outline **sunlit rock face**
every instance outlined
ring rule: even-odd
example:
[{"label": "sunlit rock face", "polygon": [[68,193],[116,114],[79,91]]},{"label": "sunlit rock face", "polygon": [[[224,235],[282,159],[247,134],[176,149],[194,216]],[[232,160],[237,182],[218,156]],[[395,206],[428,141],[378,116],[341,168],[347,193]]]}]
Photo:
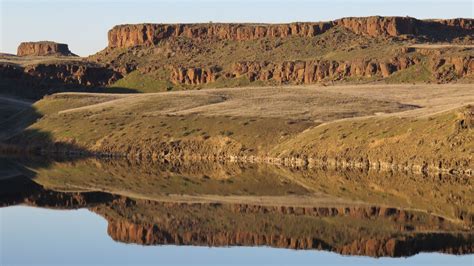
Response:
[{"label": "sunlit rock face", "polygon": [[169,38],[178,37],[185,37],[197,40],[213,39],[218,40],[230,40],[243,41],[264,38],[311,37],[321,34],[334,27],[343,27],[357,34],[367,35],[373,37],[395,37],[405,35],[416,35],[427,34],[437,38],[442,36],[433,36],[448,31],[453,35],[457,31],[472,31],[474,26],[473,19],[426,20],[420,20],[409,17],[384,17],[375,16],[371,17],[349,17],[327,22],[316,22],[281,24],[234,24],[230,23],[186,24],[139,24],[117,25],[108,32],[109,48],[121,48],[145,45],[146,46],[154,45]]},{"label": "sunlit rock face", "polygon": [[22,42],[19,46],[17,50],[17,56],[51,56],[53,55],[58,56],[75,56],[69,49],[67,44],[59,43],[48,41],[41,41],[37,42]]}]

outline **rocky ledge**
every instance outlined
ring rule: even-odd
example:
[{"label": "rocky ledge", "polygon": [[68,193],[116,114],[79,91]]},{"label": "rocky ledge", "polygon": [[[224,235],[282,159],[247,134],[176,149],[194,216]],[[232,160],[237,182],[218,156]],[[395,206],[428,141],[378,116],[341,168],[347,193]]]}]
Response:
[{"label": "rocky ledge", "polygon": [[393,37],[414,36],[426,38],[430,40],[447,40],[459,37],[472,36],[474,29],[474,20],[464,18],[444,20],[420,20],[409,17],[386,17],[375,16],[371,17],[351,17],[325,22],[312,22],[281,24],[247,24],[225,23],[183,24],[132,24],[115,26],[108,33],[108,48],[120,48],[155,45],[167,39],[175,37],[184,37],[199,40],[210,39],[243,41],[264,38],[284,38],[293,36],[302,37],[311,37],[321,34],[334,27],[343,27],[355,33],[375,37]]},{"label": "rocky ledge", "polygon": [[18,46],[17,53],[18,56],[77,56],[72,53],[69,49],[67,44],[53,42],[51,41],[41,41],[37,42],[23,42]]},{"label": "rocky ledge", "polygon": [[57,62],[33,64],[25,66],[22,66],[10,63],[0,63],[0,79],[5,85],[0,85],[0,90],[7,94],[10,93],[26,98],[39,99],[45,95],[58,92],[71,91],[96,91],[103,87],[109,85],[122,78],[121,74],[110,69],[105,66],[83,61],[59,61]]},{"label": "rocky ledge", "polygon": [[[234,63],[230,70],[224,71],[218,66],[210,67],[194,67],[170,66],[170,81],[174,84],[178,84],[199,85],[214,82],[221,76],[228,78],[233,78],[245,76],[251,81],[274,81],[278,84],[311,84],[326,81],[338,81],[352,77],[355,78],[368,78],[372,77],[385,78],[398,71],[404,70],[412,66],[422,64],[422,58],[415,56],[403,56],[403,55],[381,61],[373,59],[346,61],[323,60],[295,61],[288,61],[277,63],[265,61],[242,61]],[[474,57],[470,56],[442,57],[432,56],[429,61],[428,66],[434,78],[440,82],[449,82],[457,78],[465,77],[474,73]]]}]

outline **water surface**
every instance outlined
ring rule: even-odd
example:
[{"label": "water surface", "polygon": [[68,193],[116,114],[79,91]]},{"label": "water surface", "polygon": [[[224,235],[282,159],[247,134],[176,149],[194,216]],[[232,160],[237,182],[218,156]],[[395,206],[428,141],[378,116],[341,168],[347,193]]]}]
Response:
[{"label": "water surface", "polygon": [[451,176],[415,176],[404,173],[379,173],[345,170],[309,169],[290,169],[270,166],[227,164],[169,163],[145,163],[91,159],[61,160],[5,159],[0,160],[1,259],[1,265],[29,264],[33,265],[70,264],[82,265],[107,264],[255,265],[269,264],[284,265],[345,264],[368,265],[473,265],[472,186],[470,178]]}]

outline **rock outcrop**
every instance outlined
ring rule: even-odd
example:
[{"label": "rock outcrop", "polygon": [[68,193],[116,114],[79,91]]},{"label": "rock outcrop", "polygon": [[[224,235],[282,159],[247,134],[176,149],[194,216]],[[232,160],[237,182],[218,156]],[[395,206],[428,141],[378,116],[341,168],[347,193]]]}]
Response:
[{"label": "rock outcrop", "polygon": [[185,84],[196,85],[213,82],[216,80],[216,74],[220,70],[216,67],[211,67],[205,68],[193,67],[189,68],[181,67],[175,67],[171,66],[171,75],[170,80],[175,84]]},{"label": "rock outcrop", "polygon": [[[245,75],[251,81],[276,81],[277,83],[308,84],[316,83],[325,80],[330,80],[335,81],[350,77],[357,77],[361,78],[378,76],[383,77],[387,77],[396,71],[402,70],[420,62],[419,58],[402,57],[398,57],[382,62],[371,60],[341,61],[322,60],[304,61],[289,61],[278,63],[252,61],[240,62],[235,63],[229,73],[225,75],[228,79]],[[170,78],[173,83],[178,84],[199,84],[211,82],[216,79],[217,67],[213,70],[197,68],[186,68],[178,67],[173,70]]]},{"label": "rock outcrop", "polygon": [[372,17],[355,17],[343,18],[335,21],[336,25],[342,26],[358,34],[364,34],[375,37],[378,36],[392,36],[392,37],[409,34],[413,35],[417,33],[417,27],[422,22],[414,18],[408,17],[381,17],[376,16]]},{"label": "rock outcrop", "polygon": [[466,75],[472,75],[474,72],[474,56],[452,56],[450,57],[435,57],[431,58],[431,66],[435,79],[441,82],[449,82]]},{"label": "rock outcrop", "polygon": [[122,220],[120,221],[110,220],[108,226],[107,233],[116,241],[146,245],[180,245],[217,246],[266,246],[290,249],[310,249],[325,250],[347,255],[359,255],[375,257],[398,257],[414,255],[420,252],[442,252],[452,254],[469,254],[473,252],[473,248],[470,243],[473,239],[472,235],[465,234],[427,233],[416,234],[402,237],[362,238],[354,240],[351,243],[333,246],[315,236],[298,237],[275,234],[268,234],[239,231],[226,232],[222,231],[213,233],[202,231],[198,229],[191,229],[186,232],[174,231],[168,231],[165,227],[149,224],[137,224]]},{"label": "rock outcrop", "polygon": [[69,49],[67,44],[58,43],[49,41],[41,41],[37,42],[23,42],[18,46],[17,53],[18,56],[77,56],[72,53]]},{"label": "rock outcrop", "polygon": [[108,32],[109,48],[129,47],[143,45],[152,45],[157,44],[163,40],[173,37],[185,37],[197,40],[209,39],[228,40],[252,40],[267,37],[282,37],[295,36],[308,37],[323,33],[334,25],[332,22],[320,22],[318,23],[302,23],[280,24],[224,24],[220,23],[214,24],[148,24],[120,25],[116,26]]},{"label": "rock outcrop", "polygon": [[433,20],[434,23],[436,23],[454,28],[455,29],[460,29],[470,31],[474,30],[474,20],[472,19],[458,18],[454,18],[456,19],[437,20]]},{"label": "rock outcrop", "polygon": [[[264,61],[244,61],[235,63],[229,71],[230,72],[222,71],[217,67],[208,68],[192,67],[171,67],[171,73],[170,80],[175,84],[185,84],[198,85],[213,82],[222,75],[226,78],[232,78],[245,76],[251,81],[274,81],[279,84],[312,84],[325,81],[338,81],[347,78],[369,78],[373,77],[386,78],[398,71],[404,70],[414,65],[423,63],[418,56],[399,56],[385,60],[363,60],[345,61],[323,60],[297,61],[287,61],[280,63],[275,63]],[[434,78],[442,82],[448,82],[467,75],[474,73],[474,57],[470,56],[450,57],[442,57],[436,56],[431,58],[430,66],[433,72]]]},{"label": "rock outcrop", "polygon": [[28,75],[44,81],[53,81],[64,84],[71,84],[92,87],[109,85],[116,81],[121,76],[110,69],[99,66],[84,64],[75,64],[77,63],[67,64],[58,63],[54,64],[41,64],[24,67],[24,73]]},{"label": "rock outcrop", "polygon": [[[148,46],[155,45],[167,39],[175,37],[185,37],[197,40],[213,39],[218,40],[234,40],[238,41],[251,40],[268,37],[286,38],[291,36],[310,37],[321,34],[334,27],[343,27],[357,34],[367,35],[373,37],[395,37],[403,35],[425,35],[429,38],[439,38],[440,32],[455,36],[473,35],[473,19],[432,20],[426,21],[408,17],[375,17],[354,17],[325,22],[313,22],[282,24],[225,24],[221,23],[195,24],[147,24],[117,25],[108,32],[108,48],[122,48],[138,46]],[[453,32],[453,28],[458,30]]]},{"label": "rock outcrop", "polygon": [[380,62],[373,60],[341,61],[320,60],[310,61],[289,61],[277,64],[262,62],[240,62],[235,64],[232,74],[236,76],[247,75],[251,81],[260,80],[264,81],[273,80],[279,83],[310,84],[319,82],[325,80],[340,80],[349,77],[372,77],[378,75],[382,77],[387,77],[394,72],[400,70],[405,69],[419,61],[415,58],[407,58],[397,58],[384,62]]},{"label": "rock outcrop", "polygon": [[[126,212],[118,206],[112,211],[106,208],[94,208],[95,212],[105,217],[108,221],[108,234],[116,241],[146,245],[172,244],[177,245],[228,246],[266,246],[295,249],[313,249],[326,250],[348,255],[361,255],[377,257],[384,256],[398,257],[433,251],[457,254],[472,253],[472,234],[462,232],[450,233],[443,232],[446,221],[442,218],[417,212],[400,210],[395,208],[373,207],[302,207],[280,206],[265,206],[242,204],[225,205],[213,203],[208,204],[192,203],[172,203],[148,202],[150,210],[156,208],[168,215],[158,215],[154,222],[143,221],[139,218],[117,219],[116,213]],[[337,219],[343,221],[343,217],[351,217],[351,221],[384,221],[389,224],[395,223],[396,230],[372,234],[359,229],[345,231],[333,228],[328,224],[315,222],[321,219]],[[210,226],[199,217],[217,211],[222,217],[238,217],[242,223],[236,222],[230,227],[226,226],[227,218],[216,218],[216,226]],[[290,233],[284,228],[296,220],[308,222],[308,218],[319,225],[314,227],[310,225],[301,232],[297,230]],[[341,232],[337,240],[328,239],[326,233],[334,230]],[[136,204],[143,208],[140,202],[128,201],[127,206],[133,210]],[[421,220],[425,221],[423,226],[413,226]],[[263,217],[278,217],[278,219],[268,220]],[[246,219],[251,219],[250,226],[245,224]],[[193,216],[191,210],[195,210],[199,215]],[[183,216],[180,211],[187,214]]]},{"label": "rock outcrop", "polygon": [[[19,95],[23,97],[36,99],[48,94],[76,89],[90,89],[95,90],[99,88],[113,83],[123,76],[119,73],[104,66],[78,61],[73,61],[69,62],[47,63],[28,65],[24,67],[17,65],[5,63],[0,63],[0,80],[6,84],[5,87],[0,86],[0,88],[3,93]],[[15,84],[13,87],[7,84]]]}]

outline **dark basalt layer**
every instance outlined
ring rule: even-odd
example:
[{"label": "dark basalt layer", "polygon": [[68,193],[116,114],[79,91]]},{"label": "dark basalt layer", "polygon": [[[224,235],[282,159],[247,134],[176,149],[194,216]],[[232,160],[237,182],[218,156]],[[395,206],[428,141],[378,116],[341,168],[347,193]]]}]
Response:
[{"label": "dark basalt layer", "polygon": [[17,53],[18,56],[77,56],[72,53],[69,49],[67,44],[59,43],[48,41],[41,41],[37,42],[23,42],[18,46]]},{"label": "dark basalt layer", "polygon": [[26,98],[38,99],[45,95],[58,92],[73,91],[89,91],[94,92],[101,91],[101,88],[113,83],[122,77],[121,74],[101,65],[89,62],[81,61],[63,61],[65,62],[47,63],[42,63],[23,66],[7,63],[0,63],[0,92],[6,94],[11,94],[20,96]]}]

